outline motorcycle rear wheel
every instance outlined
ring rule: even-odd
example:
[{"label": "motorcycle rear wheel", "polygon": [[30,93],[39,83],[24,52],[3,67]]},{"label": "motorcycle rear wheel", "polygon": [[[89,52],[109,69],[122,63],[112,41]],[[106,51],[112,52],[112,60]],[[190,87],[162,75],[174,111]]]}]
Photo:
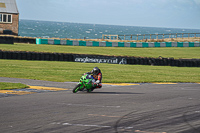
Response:
[{"label": "motorcycle rear wheel", "polygon": [[79,91],[80,89],[80,84],[79,84],[75,86],[72,92],[75,93]]}]

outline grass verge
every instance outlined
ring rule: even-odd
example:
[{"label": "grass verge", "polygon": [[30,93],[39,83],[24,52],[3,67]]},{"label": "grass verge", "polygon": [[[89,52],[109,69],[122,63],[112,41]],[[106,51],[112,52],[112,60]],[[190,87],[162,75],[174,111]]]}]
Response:
[{"label": "grass verge", "polygon": [[28,86],[20,83],[12,83],[0,82],[0,90],[6,90],[17,89],[28,88]]},{"label": "grass verge", "polygon": [[42,61],[34,61],[12,60],[0,60],[0,73],[1,77],[9,77],[18,78],[31,79],[51,81],[55,81],[62,82],[69,81],[78,82],[82,74],[92,70],[92,68],[97,66],[101,69],[103,74],[103,78],[102,82],[106,83],[141,83],[145,82],[149,83],[154,82],[200,82],[200,68],[196,67],[180,67],[160,66],[156,66],[134,65],[121,65],[117,64],[85,63],[70,62]]},{"label": "grass verge", "polygon": [[0,48],[1,50],[20,51],[30,51],[39,52],[66,53],[86,54],[91,54],[106,55],[125,56],[145,57],[152,57],[156,58],[160,56],[167,58],[172,57],[177,59],[178,58],[195,58],[200,59],[200,53],[199,55],[200,47],[169,47],[161,48],[163,47],[155,48],[138,48],[118,47],[94,47],[78,46],[50,45],[46,45],[26,44],[16,44],[12,45],[8,44],[0,44],[1,47]]}]

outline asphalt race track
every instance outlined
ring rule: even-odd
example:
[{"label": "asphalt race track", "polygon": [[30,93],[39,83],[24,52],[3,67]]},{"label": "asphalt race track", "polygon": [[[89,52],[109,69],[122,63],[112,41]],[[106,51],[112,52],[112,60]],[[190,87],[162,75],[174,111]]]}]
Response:
[{"label": "asphalt race track", "polygon": [[0,128],[2,133],[79,133],[140,133],[200,133],[200,84],[196,83],[161,84],[131,84],[115,85],[103,84],[103,88],[94,90],[92,93],[81,92],[74,94],[72,93],[72,89],[77,83],[64,83],[33,80],[24,79],[4,78],[0,78],[0,82],[18,82],[34,86],[39,86],[63,88],[67,88],[66,90],[58,91],[40,91],[34,94],[18,95],[10,95],[0,94]]}]

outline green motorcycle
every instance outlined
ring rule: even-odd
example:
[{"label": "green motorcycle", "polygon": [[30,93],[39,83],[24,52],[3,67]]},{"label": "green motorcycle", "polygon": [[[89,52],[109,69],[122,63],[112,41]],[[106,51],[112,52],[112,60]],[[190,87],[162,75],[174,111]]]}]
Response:
[{"label": "green motorcycle", "polygon": [[87,74],[84,74],[80,79],[79,83],[75,86],[72,92],[75,93],[79,91],[83,91],[86,90],[88,92],[92,92],[94,88],[96,88],[97,85],[95,83],[93,87],[92,80],[94,80],[94,79],[91,75]]}]

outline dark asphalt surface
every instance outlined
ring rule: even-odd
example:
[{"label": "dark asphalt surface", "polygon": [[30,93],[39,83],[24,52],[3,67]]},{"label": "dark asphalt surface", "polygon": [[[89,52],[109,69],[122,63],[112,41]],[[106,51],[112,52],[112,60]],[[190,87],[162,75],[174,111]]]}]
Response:
[{"label": "dark asphalt surface", "polygon": [[18,82],[30,85],[66,88],[71,89],[65,91],[47,92],[18,96],[0,97],[0,132],[5,133],[78,133],[76,132],[85,133],[162,133],[200,133],[200,84],[183,83],[177,84],[160,85],[156,84],[144,84],[129,86],[125,86],[103,85],[103,89],[97,89],[90,93],[80,92],[76,94],[72,94],[72,89],[77,83],[64,83],[43,81],[22,79],[4,78],[0,78],[0,82]]}]

